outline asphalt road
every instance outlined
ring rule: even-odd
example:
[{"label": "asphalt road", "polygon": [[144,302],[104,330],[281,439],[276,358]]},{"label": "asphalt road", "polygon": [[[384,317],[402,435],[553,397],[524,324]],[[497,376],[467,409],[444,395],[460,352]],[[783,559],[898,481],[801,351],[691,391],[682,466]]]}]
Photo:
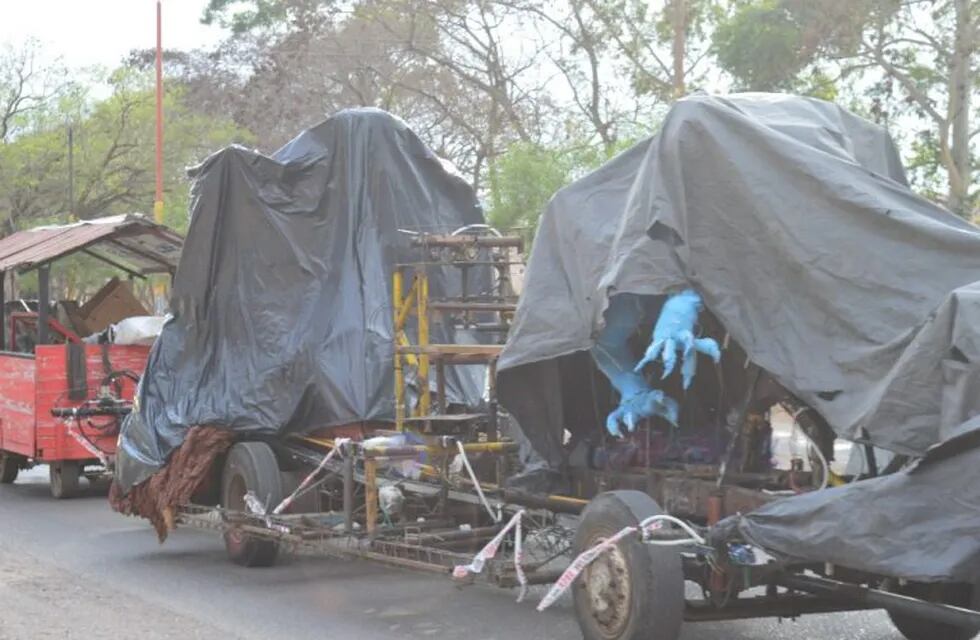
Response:
[{"label": "asphalt road", "polygon": [[[161,546],[146,522],[113,514],[102,494],[91,492],[73,500],[56,501],[48,495],[46,468],[23,472],[16,485],[0,486],[0,635],[1,639],[88,638],[263,638],[372,640],[376,638],[563,639],[580,637],[567,601],[540,615],[533,609],[544,588],[538,588],[523,604],[514,603],[514,593],[481,586],[458,588],[447,579],[362,562],[296,557],[268,569],[245,569],[228,563],[219,537],[210,533],[181,529]],[[760,620],[686,625],[682,640],[899,639],[883,614],[877,612],[814,616],[795,621]]]}]

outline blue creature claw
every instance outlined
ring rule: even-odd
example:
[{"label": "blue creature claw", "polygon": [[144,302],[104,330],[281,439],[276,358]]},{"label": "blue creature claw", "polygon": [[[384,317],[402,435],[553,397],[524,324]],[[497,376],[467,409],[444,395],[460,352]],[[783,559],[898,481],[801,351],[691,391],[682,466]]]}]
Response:
[{"label": "blue creature claw", "polygon": [[715,363],[719,363],[721,358],[721,352],[717,341],[711,338],[699,338],[694,341],[694,349],[698,352],[702,353],[712,358]]},{"label": "blue creature claw", "polygon": [[710,338],[695,338],[694,328],[703,305],[699,294],[693,290],[688,289],[668,298],[655,325],[651,343],[642,359],[633,370],[638,373],[645,366],[661,357],[663,364],[662,380],[670,375],[676,366],[678,349],[681,349],[682,361],[681,370],[684,388],[688,389],[696,373],[697,354],[702,353],[709,356],[717,363],[720,359],[720,350],[716,341]]},{"label": "blue creature claw", "polygon": [[612,299],[606,314],[606,324],[591,351],[594,361],[620,395],[620,404],[607,416],[606,429],[611,435],[622,438],[625,433],[635,431],[637,424],[644,419],[659,416],[677,427],[679,412],[679,405],[661,390],[652,389],[640,371],[646,365],[662,358],[665,378],[676,367],[679,349],[682,355],[681,368],[686,388],[694,377],[697,353],[706,353],[717,360],[720,356],[718,345],[713,340],[696,338],[693,331],[701,305],[699,296],[691,289],[668,299],[655,326],[653,340],[638,364],[631,366],[634,361],[629,345],[630,337],[647,316],[648,308],[643,300],[628,296],[617,296]]},{"label": "blue creature claw", "polygon": [[677,425],[679,407],[676,402],[659,390],[651,390],[639,392],[623,399],[618,407],[607,416],[606,427],[608,432],[615,437],[624,437],[623,425],[630,434],[635,431],[638,422],[643,419],[655,416],[662,417],[675,426]]},{"label": "blue creature claw", "polygon": [[657,360],[663,350],[664,344],[664,340],[654,340],[647,349],[644,356],[634,368],[634,372],[639,373],[648,364]]}]

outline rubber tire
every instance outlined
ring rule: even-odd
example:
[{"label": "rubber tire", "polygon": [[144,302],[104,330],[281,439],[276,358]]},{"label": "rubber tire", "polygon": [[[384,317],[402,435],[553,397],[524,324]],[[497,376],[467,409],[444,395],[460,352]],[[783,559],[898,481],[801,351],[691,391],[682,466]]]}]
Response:
[{"label": "rubber tire", "polygon": [[11,484],[15,482],[21,467],[22,457],[16,454],[4,452],[0,454],[0,484]]},{"label": "rubber tire", "polygon": [[[279,466],[271,446],[261,442],[242,442],[234,445],[228,453],[222,474],[222,505],[226,508],[244,510],[241,487],[251,491],[271,508],[278,504],[284,496]],[[275,564],[280,546],[274,541],[254,538],[231,530],[224,534],[225,547],[230,561],[245,567],[267,567]]]},{"label": "rubber tire", "polygon": [[52,496],[57,499],[64,499],[73,497],[78,494],[81,465],[74,461],[59,461],[49,464],[49,475],[50,491]]},{"label": "rubber tire", "polygon": [[[675,640],[679,637],[685,609],[684,578],[681,557],[676,549],[643,544],[637,536],[628,536],[617,544],[628,565],[630,584],[629,610],[626,622],[618,634],[607,633],[601,629],[592,613],[590,601],[582,574],[573,587],[573,600],[576,617],[585,640]],[[597,543],[596,538],[611,536],[627,526],[634,526],[649,516],[664,513],[658,504],[644,492],[623,490],[603,493],[592,500],[583,512],[575,537],[573,551],[577,555]]]},{"label": "rubber tire", "polygon": [[[964,628],[935,622],[899,612],[887,611],[889,617],[894,627],[908,640],[971,640],[980,634],[980,628]],[[945,603],[970,608],[977,609],[980,604],[980,594],[975,587],[968,592],[964,590],[950,598],[944,598]],[[897,590],[902,594],[926,599],[929,589],[929,585],[914,583]]]}]

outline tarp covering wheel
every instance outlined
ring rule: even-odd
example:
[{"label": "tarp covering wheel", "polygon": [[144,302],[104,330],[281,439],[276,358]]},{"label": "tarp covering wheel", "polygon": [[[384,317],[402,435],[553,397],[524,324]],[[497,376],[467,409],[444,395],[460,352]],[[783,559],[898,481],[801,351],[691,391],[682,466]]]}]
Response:
[{"label": "tarp covering wheel", "polygon": [[[888,616],[898,631],[908,640],[931,640],[935,639],[950,640],[971,640],[980,634],[980,627],[960,627],[928,620],[897,611],[888,611]],[[976,609],[980,606],[980,591],[975,587],[963,584],[953,585],[917,583],[910,583],[896,590],[901,594],[929,601],[938,601],[957,606]]]},{"label": "tarp covering wheel", "polygon": [[[227,509],[240,512],[248,512],[244,494],[250,491],[269,508],[275,507],[284,497],[279,466],[272,448],[263,442],[241,442],[232,446],[226,459],[222,476],[222,505]],[[261,567],[272,566],[277,559],[279,548],[277,542],[254,538],[234,527],[224,534],[226,550],[230,559],[237,564],[248,567]]]},{"label": "tarp covering wheel", "polygon": [[[577,579],[573,592],[573,600],[577,619],[585,640],[677,640],[684,613],[684,580],[680,555],[674,548],[646,545],[637,536],[628,536],[589,565]],[[581,553],[628,526],[635,526],[650,516],[664,513],[658,504],[644,492],[623,490],[603,493],[591,501],[583,513],[574,541],[574,555]]]}]

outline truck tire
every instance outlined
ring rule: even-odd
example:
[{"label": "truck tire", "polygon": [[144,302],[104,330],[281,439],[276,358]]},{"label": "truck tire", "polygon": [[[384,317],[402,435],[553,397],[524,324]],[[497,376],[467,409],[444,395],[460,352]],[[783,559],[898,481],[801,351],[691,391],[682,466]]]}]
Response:
[{"label": "truck tire", "polygon": [[16,479],[20,470],[23,458],[21,456],[7,452],[2,452],[0,455],[0,484],[12,484]]},{"label": "truck tire", "polygon": [[[274,452],[267,444],[260,442],[242,442],[234,445],[228,453],[222,475],[222,506],[232,511],[247,511],[244,494],[250,490],[269,508],[276,506],[284,497],[279,467]],[[234,563],[248,567],[266,567],[275,564],[280,546],[274,541],[252,537],[232,527],[224,535],[227,554]]]},{"label": "truck tire", "polygon": [[[980,628],[968,628],[939,623],[895,611],[888,611],[888,615],[895,628],[908,640],[971,640],[980,634]],[[942,601],[947,604],[975,609],[980,605],[980,598],[976,588],[971,588],[965,585],[950,585],[944,591]],[[932,594],[931,584],[911,583],[897,590],[904,595],[928,600]]]},{"label": "truck tire", "polygon": [[[589,565],[578,578],[573,587],[573,602],[577,620],[585,640],[676,640],[679,636],[685,608],[683,569],[680,556],[674,547],[659,547],[642,543],[638,536],[628,536]],[[649,516],[664,513],[655,501],[646,494],[638,491],[613,491],[601,494],[592,500],[584,511],[574,541],[573,553],[577,555],[628,526],[635,526]]]},{"label": "truck tire", "polygon": [[78,494],[81,465],[75,461],[56,461],[49,464],[49,477],[50,491],[52,496],[57,499],[64,499],[73,497]]}]

